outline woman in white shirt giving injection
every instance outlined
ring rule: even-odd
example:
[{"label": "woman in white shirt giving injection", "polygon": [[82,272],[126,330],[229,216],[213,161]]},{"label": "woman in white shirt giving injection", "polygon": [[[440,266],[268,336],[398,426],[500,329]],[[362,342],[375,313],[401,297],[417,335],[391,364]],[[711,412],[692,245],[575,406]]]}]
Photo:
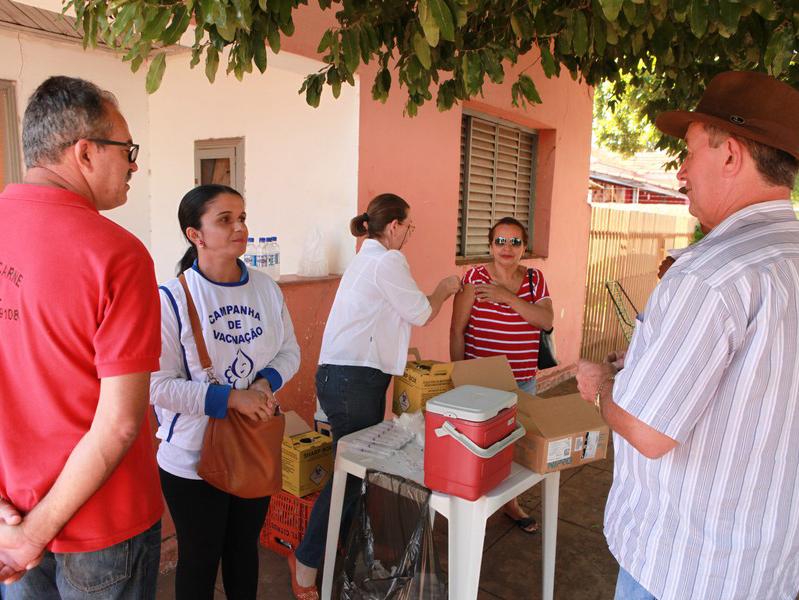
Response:
[{"label": "woman in white shirt giving injection", "polygon": [[[411,274],[407,260],[401,251],[414,230],[407,201],[393,194],[380,194],[371,201],[366,212],[351,219],[350,228],[355,237],[368,236],[343,276],[325,328],[316,378],[317,396],[331,426],[334,451],[341,437],[377,424],[384,419],[386,392],[392,375],[401,375],[405,368],[411,325],[422,326],[433,320],[446,300],[461,289],[459,277],[451,276],[443,279],[429,297],[420,291]],[[331,478],[314,505],[304,539],[289,559],[294,595],[301,600],[314,600],[319,597],[314,583],[317,571],[323,564],[332,484]],[[346,536],[360,485],[350,477],[346,486],[341,533]]]}]

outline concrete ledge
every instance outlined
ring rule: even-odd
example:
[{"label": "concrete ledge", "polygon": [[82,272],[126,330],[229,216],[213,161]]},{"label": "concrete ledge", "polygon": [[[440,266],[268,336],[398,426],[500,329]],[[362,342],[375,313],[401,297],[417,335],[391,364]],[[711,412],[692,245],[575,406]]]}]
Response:
[{"label": "concrete ledge", "polygon": [[280,287],[288,286],[318,283],[341,280],[342,274],[333,274],[321,277],[306,277],[293,274],[288,274],[286,275],[281,275],[277,282]]}]

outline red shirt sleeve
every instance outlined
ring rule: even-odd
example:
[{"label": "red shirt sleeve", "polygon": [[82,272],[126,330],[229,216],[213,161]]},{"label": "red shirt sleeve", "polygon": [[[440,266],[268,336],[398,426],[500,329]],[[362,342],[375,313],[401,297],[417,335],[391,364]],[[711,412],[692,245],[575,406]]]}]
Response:
[{"label": "red shirt sleeve", "polygon": [[116,261],[105,271],[103,297],[100,310],[98,328],[94,338],[95,364],[99,378],[143,372],[158,371],[161,347],[160,338],[160,305],[152,258],[137,240],[121,260]]},{"label": "red shirt sleeve", "polygon": [[548,288],[543,275],[540,270],[532,268],[530,271],[533,291],[533,295],[532,302],[535,303],[539,301],[550,297]]},{"label": "red shirt sleeve", "polygon": [[470,268],[463,277],[462,282],[464,284],[475,284],[486,283],[489,279],[487,272],[483,266],[479,266]]}]

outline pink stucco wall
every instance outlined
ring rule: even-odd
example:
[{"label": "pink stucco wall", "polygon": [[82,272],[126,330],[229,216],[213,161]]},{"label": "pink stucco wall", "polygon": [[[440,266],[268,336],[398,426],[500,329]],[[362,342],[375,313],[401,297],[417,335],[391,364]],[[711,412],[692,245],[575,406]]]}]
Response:
[{"label": "pink stucco wall", "polygon": [[[525,56],[514,69],[507,66],[504,85],[485,84],[483,96],[467,103],[470,108],[539,130],[534,249],[540,257],[525,262],[545,272],[555,307],[555,327],[559,361],[567,368],[579,359],[586,270],[590,213],[586,200],[589,165],[593,90],[583,82],[574,81],[565,69],[559,78],[547,79],[540,68],[536,54]],[[440,114],[432,101],[413,119],[403,116],[405,90],[398,87],[395,76],[389,100],[384,105],[372,100],[370,92],[375,71],[374,63],[361,67],[359,141],[358,206],[363,211],[373,195],[388,191],[401,195],[411,203],[416,232],[404,251],[421,289],[430,292],[443,276],[464,273],[467,267],[455,263],[459,170],[461,106]],[[284,50],[316,58],[315,50],[324,28],[335,25],[332,12],[309,6],[299,8],[295,35],[283,43]],[[413,332],[411,344],[418,347],[426,358],[448,359],[448,331],[452,305],[448,303],[434,322]],[[522,110],[511,105],[510,88],[521,69],[533,77],[544,104]]]},{"label": "pink stucco wall", "polygon": [[[528,71],[536,82],[544,104],[524,110],[512,107],[510,91],[514,70],[508,69],[504,85],[486,84],[483,98],[467,103],[470,108],[540,130],[534,241],[535,253],[546,257],[525,261],[545,273],[555,305],[555,328],[559,359],[564,367],[575,363],[579,357],[587,259],[590,212],[586,197],[590,152],[592,90],[586,85],[573,81],[567,73],[559,79],[547,80],[537,67]],[[430,291],[443,276],[464,273],[468,265],[456,265],[455,258],[459,181],[461,108],[457,107],[440,114],[434,104],[423,107],[414,119],[403,116],[404,92],[395,88],[385,105],[372,101],[370,93],[373,70],[368,67],[360,71],[361,84],[359,175],[359,206],[362,211],[375,194],[389,190],[406,198],[412,206],[412,217],[417,228],[405,251],[414,275],[423,290]],[[438,318],[427,327],[413,330],[411,344],[419,348],[424,357],[448,360],[448,335],[451,306],[448,302]],[[535,60],[529,57],[516,70],[526,67]]]}]

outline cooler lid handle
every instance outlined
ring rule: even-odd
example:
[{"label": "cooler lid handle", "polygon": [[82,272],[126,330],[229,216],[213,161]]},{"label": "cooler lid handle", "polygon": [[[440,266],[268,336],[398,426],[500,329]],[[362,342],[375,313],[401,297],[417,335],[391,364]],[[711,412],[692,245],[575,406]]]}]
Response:
[{"label": "cooler lid handle", "polygon": [[526,432],[525,428],[517,421],[515,430],[505,437],[487,448],[482,448],[476,445],[473,441],[463,434],[459,432],[449,421],[445,421],[442,426],[434,430],[437,437],[450,436],[460,443],[472,453],[481,458],[491,458],[524,436]]}]

